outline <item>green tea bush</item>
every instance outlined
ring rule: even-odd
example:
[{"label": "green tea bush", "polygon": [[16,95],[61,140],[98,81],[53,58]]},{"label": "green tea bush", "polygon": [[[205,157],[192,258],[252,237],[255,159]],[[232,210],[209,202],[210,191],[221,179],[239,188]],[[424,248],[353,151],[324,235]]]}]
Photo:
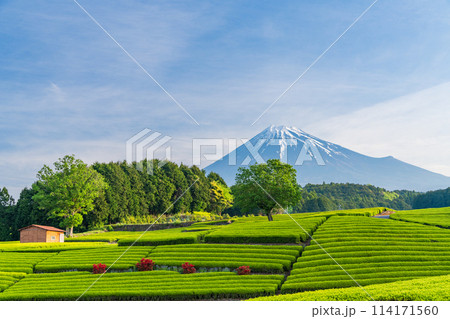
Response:
[{"label": "green tea bush", "polygon": [[0,272],[14,272],[33,273],[33,267],[39,263],[39,262],[56,255],[56,253],[39,253],[31,252],[27,253],[15,252],[2,252],[0,255]]},{"label": "green tea bush", "polygon": [[18,242],[0,242],[0,252],[56,252],[70,250],[83,249],[104,247],[109,244],[99,242],[97,243],[73,243],[69,242],[61,243],[22,243]]},{"label": "green tea bush", "polygon": [[[310,217],[309,215],[297,214],[293,214],[294,222],[288,215],[275,215],[273,222],[268,222],[266,217],[261,216],[242,218],[237,220],[229,225],[223,226],[205,236],[205,242],[210,243],[274,243],[278,244],[295,243],[299,243],[308,239],[310,234],[314,232],[320,224],[326,220],[326,217]],[[300,228],[298,224],[302,225]]]},{"label": "green tea bush", "polygon": [[266,273],[277,272],[282,272],[291,268],[292,263],[294,263],[302,250],[302,246],[286,246],[272,245],[268,246],[258,245],[239,245],[217,244],[203,244],[201,245],[176,245],[158,246],[150,252],[149,257],[155,261],[156,265],[177,266],[181,262],[188,261],[193,263],[197,266],[209,269],[212,268],[226,268],[234,269],[243,265],[247,265],[251,267],[254,272],[262,272]]},{"label": "green tea bush", "polygon": [[104,263],[102,264],[112,265],[111,270],[129,270],[134,268],[137,262],[148,255],[149,253],[154,247],[133,247],[129,248],[123,247],[111,247],[109,248],[93,249],[79,250],[65,251],[51,257],[37,264],[35,267],[35,272],[55,272],[62,271],[85,270],[91,270],[93,264]]},{"label": "green tea bush", "polygon": [[[6,289],[0,296],[0,300],[75,300],[91,286],[94,281],[99,280],[83,295],[82,300],[193,300],[227,298],[248,298],[260,295],[274,295],[283,280],[284,275],[259,275],[239,276],[234,273],[199,273],[183,275],[175,272],[153,271],[151,272],[119,273],[107,273],[100,277],[87,273],[75,272],[71,273],[45,274],[32,274]],[[48,289],[49,285],[53,289]]]},{"label": "green tea bush", "polygon": [[378,301],[446,301],[450,300],[450,275],[444,276],[428,277],[412,280],[391,282],[387,284],[376,284],[363,287],[368,293],[368,294],[360,288],[356,287],[340,289],[330,289],[304,292],[293,294],[288,294],[269,297],[261,297],[251,300],[272,301],[372,301],[371,297]]},{"label": "green tea bush", "polygon": [[450,228],[450,207],[444,207],[442,208],[435,208],[423,209],[404,211],[400,211],[390,215],[391,219],[418,223],[426,225],[438,226],[446,228]]},{"label": "green tea bush", "polygon": [[346,287],[356,286],[355,281],[350,278],[349,273],[360,285],[365,285],[411,279],[428,276],[437,276],[447,274],[450,269],[450,230],[393,220],[363,217],[333,216],[323,223],[314,234],[314,239],[294,264],[290,275],[283,285],[282,292],[289,292]]}]

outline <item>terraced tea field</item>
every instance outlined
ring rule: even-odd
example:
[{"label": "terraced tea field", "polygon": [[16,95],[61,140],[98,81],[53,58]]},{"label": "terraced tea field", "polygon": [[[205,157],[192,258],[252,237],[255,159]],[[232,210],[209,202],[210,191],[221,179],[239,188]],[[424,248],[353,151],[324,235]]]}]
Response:
[{"label": "terraced tea field", "polygon": [[[81,296],[81,300],[195,300],[240,299],[262,297],[271,300],[367,300],[368,296],[355,282],[363,286],[378,300],[450,300],[450,268],[450,230],[418,222],[416,211],[398,213],[402,220],[372,218],[383,209],[375,208],[320,213],[294,214],[295,223],[288,215],[274,215],[274,222],[268,222],[266,217],[235,218],[230,224],[198,223],[187,227],[147,232],[131,247],[142,232],[103,232],[77,237],[66,243],[21,244],[17,242],[0,242],[0,300],[76,300]],[[144,257],[154,261],[153,271],[138,272],[136,265]],[[93,264],[102,263],[111,268],[108,273],[101,275],[91,274]],[[181,265],[187,262],[193,264],[197,272],[184,275]],[[241,266],[250,266],[251,275],[238,275],[236,269]],[[317,242],[309,240],[307,233],[311,233]],[[445,210],[434,213],[447,216]]]},{"label": "terraced tea field", "polygon": [[13,242],[0,242],[0,252],[56,252],[70,250],[83,249],[92,248],[109,247],[110,245],[106,243],[100,242],[93,242],[67,243],[20,243],[18,240]]},{"label": "terraced tea field", "polygon": [[74,300],[82,295],[81,300],[185,300],[231,298],[245,298],[262,295],[274,295],[285,276],[279,275],[263,275],[241,276],[228,272],[203,273],[183,275],[177,272],[163,271],[153,271],[151,272],[117,273],[108,273],[101,277],[90,290],[86,291],[98,277],[86,272],[79,272],[48,274],[33,274],[28,276],[0,294],[0,300]]},{"label": "terraced tea field", "polygon": [[426,225],[438,226],[445,228],[450,228],[450,207],[444,207],[442,208],[438,208],[422,209],[405,211],[397,212],[391,215],[391,219],[420,223]]},{"label": "terraced tea field", "polygon": [[205,236],[205,241],[209,243],[299,243],[308,239],[307,233],[311,233],[315,231],[319,225],[325,221],[327,217],[317,217],[303,218],[295,216],[297,221],[306,231],[304,231],[287,216],[285,215],[274,219],[274,221],[269,223],[266,217],[252,217],[236,221],[227,227],[223,227]]},{"label": "terraced tea field", "polygon": [[142,258],[146,257],[153,248],[151,247],[132,247],[127,250],[127,247],[116,247],[96,248],[80,250],[63,251],[44,260],[35,266],[35,272],[47,272],[70,271],[92,270],[92,265],[100,263],[108,265],[112,265],[111,270],[128,270],[133,268]]},{"label": "terraced tea field", "polygon": [[292,294],[284,294],[268,297],[260,297],[251,300],[270,301],[369,301],[373,299],[379,301],[390,301],[394,300],[407,301],[435,301],[450,300],[450,275],[442,276],[428,277],[417,279],[403,281],[399,281],[386,284],[376,284],[363,287],[368,293],[368,294],[358,287],[335,289],[328,289],[313,291],[309,291]]},{"label": "terraced tea field", "polygon": [[[229,226],[220,228],[212,232],[208,233],[205,237],[205,242],[212,243],[268,243],[291,244],[307,241],[309,237],[308,234],[312,234],[328,217],[342,215],[373,216],[384,210],[384,208],[378,208],[347,210],[319,213],[291,214],[291,217],[284,215],[276,215],[273,222],[268,223],[266,217],[262,216],[243,218],[239,219]],[[292,219],[295,219],[295,223]]]},{"label": "terraced tea field", "polygon": [[27,275],[24,273],[4,272],[0,272],[0,292],[1,292],[10,286],[14,284]]},{"label": "terraced tea field", "polygon": [[282,273],[290,269],[292,264],[297,258],[303,249],[303,246],[274,246],[252,245],[202,244],[197,245],[189,245],[159,246],[152,250],[149,256],[157,265],[178,266],[187,260],[192,263],[201,268],[218,268],[231,270],[243,265],[250,266],[253,271],[260,273],[274,272]]},{"label": "terraced tea field", "polygon": [[306,247],[302,255],[294,265],[291,274],[283,285],[282,292],[288,292],[347,287],[355,286],[355,281],[350,278],[349,274],[361,285],[366,285],[411,279],[427,276],[445,275],[450,273],[450,232],[440,228],[385,219],[343,216],[335,216],[329,218],[318,230],[313,236],[317,242],[312,242],[310,246]]},{"label": "terraced tea field", "polygon": [[211,227],[198,231],[194,231],[189,227],[182,228],[178,228],[163,230],[150,231],[142,235],[143,232],[127,231],[114,231],[101,233],[85,236],[76,237],[67,239],[68,242],[109,242],[107,243],[117,242],[122,246],[128,246],[132,244],[137,240],[136,245],[154,245],[195,243],[199,242],[199,239],[207,233]]},{"label": "terraced tea field", "polygon": [[0,272],[12,272],[33,273],[35,265],[44,260],[51,257],[56,255],[56,253],[42,253],[34,252],[30,253],[12,252],[0,252]]}]

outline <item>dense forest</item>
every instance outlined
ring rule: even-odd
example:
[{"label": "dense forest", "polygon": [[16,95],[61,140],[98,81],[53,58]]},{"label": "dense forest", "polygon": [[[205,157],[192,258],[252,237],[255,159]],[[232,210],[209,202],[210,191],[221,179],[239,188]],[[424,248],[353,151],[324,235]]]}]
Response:
[{"label": "dense forest", "polygon": [[370,185],[363,185],[347,183],[335,183],[325,184],[316,185],[308,184],[303,188],[304,195],[300,204],[292,209],[297,212],[321,211],[343,209],[347,209],[371,207],[388,207],[397,210],[413,209],[413,199],[420,193],[412,191],[388,191],[384,189]]},{"label": "dense forest", "polygon": [[[298,204],[293,207],[289,207],[289,211],[295,213],[323,211],[358,208],[375,207],[388,207],[397,210],[405,210],[414,208],[414,199],[422,193],[407,190],[395,191],[388,191],[384,189],[370,185],[365,185],[346,183],[334,183],[324,184],[308,184],[303,187],[302,192],[302,198]],[[237,215],[241,215],[239,208],[234,206],[227,209],[225,212],[232,216]],[[232,192],[234,187],[231,186]]]},{"label": "dense forest", "polygon": [[[126,223],[146,223],[153,222],[155,218],[164,212],[168,215],[199,211],[207,211],[212,213],[219,214],[226,208],[231,206],[233,201],[230,190],[222,178],[215,173],[211,173],[206,177],[205,172],[194,166],[190,167],[169,162],[158,168],[158,161],[145,162],[128,166],[127,162],[95,163],[91,167],[102,175],[108,186],[102,195],[95,200],[94,209],[84,217],[82,224],[75,231],[82,231],[102,227],[107,224]],[[16,203],[4,187],[0,193],[0,240],[13,240],[18,239],[18,229],[31,224],[42,224],[60,227],[59,221],[54,219],[41,209],[33,197],[36,193],[35,187],[23,189]],[[147,164],[153,164],[153,174],[147,174]],[[180,200],[175,201],[179,196]]]},{"label": "dense forest", "polygon": [[424,193],[422,193],[416,196],[413,201],[413,207],[419,209],[424,208],[446,207],[450,206],[450,187],[442,190],[431,191]]}]

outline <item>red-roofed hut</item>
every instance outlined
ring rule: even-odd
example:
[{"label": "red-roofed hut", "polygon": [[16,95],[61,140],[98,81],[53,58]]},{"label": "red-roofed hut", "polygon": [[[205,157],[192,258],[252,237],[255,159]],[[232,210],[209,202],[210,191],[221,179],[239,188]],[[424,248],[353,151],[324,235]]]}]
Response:
[{"label": "red-roofed hut", "polygon": [[36,225],[35,224],[19,229],[20,235],[20,242],[23,243],[50,242],[48,243],[55,242],[64,242],[64,235],[65,231],[54,227],[48,226]]}]

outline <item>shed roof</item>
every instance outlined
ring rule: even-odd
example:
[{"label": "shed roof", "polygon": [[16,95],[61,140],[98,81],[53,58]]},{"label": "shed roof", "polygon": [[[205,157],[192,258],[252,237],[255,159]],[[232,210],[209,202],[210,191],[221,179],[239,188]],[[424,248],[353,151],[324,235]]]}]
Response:
[{"label": "shed roof", "polygon": [[61,232],[65,232],[65,230],[63,230],[50,226],[46,226],[33,224],[31,225],[30,225],[20,229],[18,230],[21,231],[30,228],[34,227],[43,229],[49,231]]}]

